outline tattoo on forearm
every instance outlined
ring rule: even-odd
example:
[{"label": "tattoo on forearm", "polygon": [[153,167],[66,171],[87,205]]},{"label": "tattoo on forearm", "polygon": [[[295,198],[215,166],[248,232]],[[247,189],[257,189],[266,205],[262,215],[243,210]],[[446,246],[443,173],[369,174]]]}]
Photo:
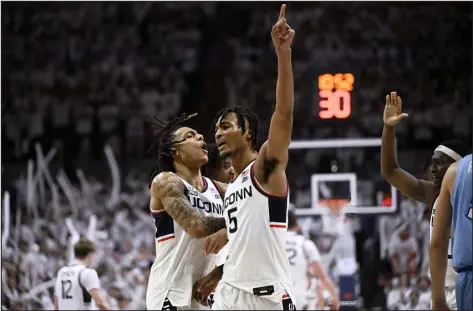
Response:
[{"label": "tattoo on forearm", "polygon": [[204,223],[203,224],[203,230],[206,235],[209,235],[214,233],[226,227],[224,218],[208,217],[204,217],[206,218],[203,218]]},{"label": "tattoo on forearm", "polygon": [[162,203],[165,210],[177,223],[185,229],[192,228],[199,230],[206,236],[212,234],[225,227],[225,222],[224,218],[208,217],[202,217],[194,210],[190,202],[184,195],[180,189],[179,186],[180,181],[176,181],[171,179],[166,179],[167,183],[165,184],[158,185]]},{"label": "tattoo on forearm", "polygon": [[169,196],[163,199],[162,202],[167,213],[180,225],[185,229],[192,228],[198,228],[202,227],[202,219],[200,215],[192,209],[189,201],[182,195],[177,196]]}]

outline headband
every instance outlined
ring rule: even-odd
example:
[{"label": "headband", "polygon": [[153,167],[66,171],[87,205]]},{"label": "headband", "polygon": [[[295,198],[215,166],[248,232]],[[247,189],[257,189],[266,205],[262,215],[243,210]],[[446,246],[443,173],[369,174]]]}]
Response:
[{"label": "headband", "polygon": [[435,151],[439,151],[445,154],[456,161],[458,161],[463,158],[458,153],[451,149],[443,145],[439,145],[435,150]]}]

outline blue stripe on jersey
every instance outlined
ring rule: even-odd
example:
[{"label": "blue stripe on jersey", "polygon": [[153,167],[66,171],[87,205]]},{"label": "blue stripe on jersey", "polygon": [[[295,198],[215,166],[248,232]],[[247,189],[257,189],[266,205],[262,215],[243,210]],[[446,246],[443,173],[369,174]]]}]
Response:
[{"label": "blue stripe on jersey", "polygon": [[453,229],[454,233],[453,246],[453,266],[455,270],[460,270],[469,267],[471,270],[472,262],[472,220],[471,216],[472,202],[472,156],[471,154],[458,161],[456,176],[452,193],[450,198],[452,206]]},{"label": "blue stripe on jersey", "polygon": [[156,231],[156,238],[175,233],[174,229],[174,225],[172,217],[165,211],[159,212],[160,213],[153,212],[152,215],[154,219],[155,223]]}]

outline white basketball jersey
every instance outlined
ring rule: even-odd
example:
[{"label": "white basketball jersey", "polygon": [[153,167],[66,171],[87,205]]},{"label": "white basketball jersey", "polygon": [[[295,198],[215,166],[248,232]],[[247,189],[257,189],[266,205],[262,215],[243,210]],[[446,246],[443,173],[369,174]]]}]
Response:
[{"label": "white basketball jersey", "polygon": [[[288,196],[276,197],[266,193],[258,184],[253,173],[254,160],[247,166],[233,182],[228,185],[224,201],[224,216],[226,221],[228,240],[228,256],[224,266],[223,281],[234,287],[252,294],[256,292],[265,293],[261,298],[266,298],[276,302],[281,302],[285,289],[294,302],[295,298],[292,289],[292,282],[289,270],[289,262],[286,250],[287,218]],[[260,291],[264,286],[267,290]]]},{"label": "white basketball jersey", "polygon": [[[55,284],[55,294],[58,300],[58,310],[97,310],[96,306],[84,283],[84,277],[83,273],[87,270],[91,270],[80,264],[72,263],[62,268],[58,272]],[[98,276],[97,279],[87,283],[98,283]],[[99,288],[99,284],[93,287]]]},{"label": "white basketball jersey", "polygon": [[[448,254],[447,269],[446,273],[445,286],[448,287],[455,287],[457,274],[453,268],[452,259],[452,240],[451,238],[449,239]],[[432,237],[432,230],[434,222],[434,219],[438,201],[438,197],[437,197],[434,202],[432,206],[432,210],[430,222],[430,240]],[[429,274],[430,276],[430,271]]]},{"label": "white basketball jersey", "polygon": [[309,284],[309,263],[320,261],[320,254],[316,246],[312,241],[307,239],[303,236],[292,231],[288,231],[286,245],[286,249],[290,266],[290,271],[294,286],[295,294],[297,297],[298,304],[295,309],[302,310],[307,304],[308,297],[307,296]]},{"label": "white basketball jersey", "polygon": [[[161,309],[165,299],[168,298],[173,306],[180,307],[190,306],[192,299],[192,287],[197,281],[214,269],[217,255],[212,254],[205,256],[203,250],[204,239],[196,239],[186,233],[184,229],[172,219],[170,215],[164,210],[151,212],[155,222],[156,230],[156,259],[151,268],[146,299],[148,309]],[[199,215],[204,216],[222,217],[223,211],[223,202],[218,189],[210,179],[203,177],[204,187],[202,193],[180,177],[186,188],[185,193],[192,206]]]}]

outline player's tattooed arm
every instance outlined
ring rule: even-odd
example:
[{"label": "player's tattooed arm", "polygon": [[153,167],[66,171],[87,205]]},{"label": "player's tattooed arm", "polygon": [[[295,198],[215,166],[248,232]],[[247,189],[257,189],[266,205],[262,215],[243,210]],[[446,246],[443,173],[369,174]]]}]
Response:
[{"label": "player's tattooed arm", "polygon": [[181,180],[178,177],[171,173],[162,173],[153,180],[151,188],[151,194],[152,198],[159,200],[166,211],[172,218],[192,236],[196,238],[202,238],[212,234],[225,227],[225,222],[224,218],[208,217],[202,217],[194,210],[189,201],[184,194],[185,187]]}]

